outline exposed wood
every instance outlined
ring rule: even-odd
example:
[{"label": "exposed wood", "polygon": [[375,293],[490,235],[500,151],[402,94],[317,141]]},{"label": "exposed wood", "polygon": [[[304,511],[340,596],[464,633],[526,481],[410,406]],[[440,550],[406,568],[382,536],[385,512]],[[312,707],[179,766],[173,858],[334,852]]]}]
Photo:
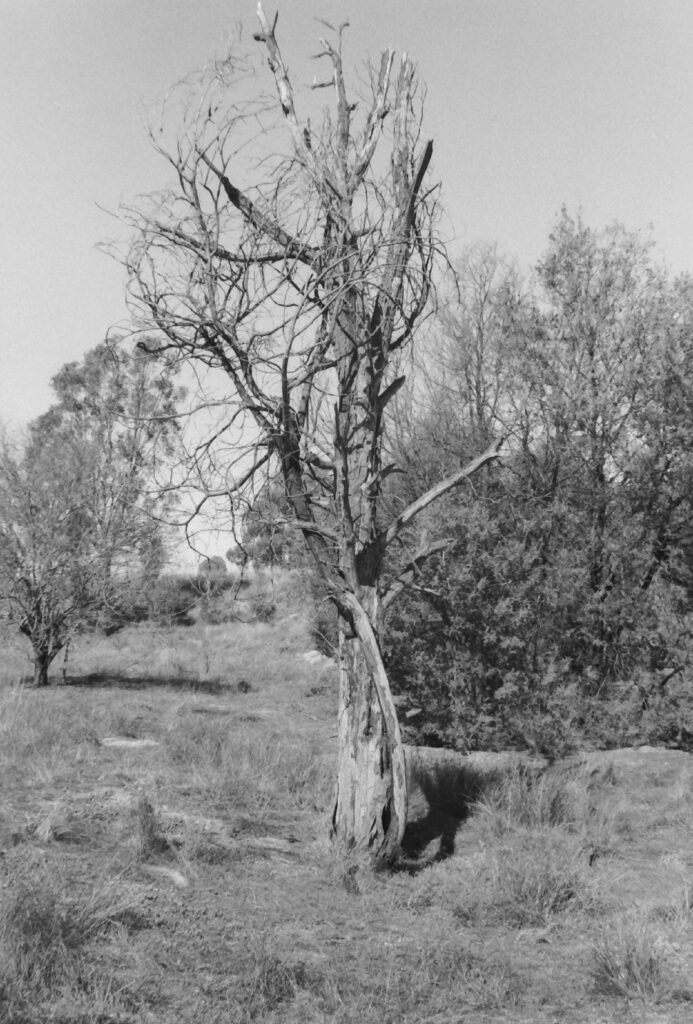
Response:
[{"label": "exposed wood", "polygon": [[381,603],[383,610],[388,609],[393,602],[413,581],[424,562],[433,555],[447,549],[453,541],[449,538],[445,538],[423,546],[417,550],[408,562],[408,564],[384,592]]},{"label": "exposed wood", "polygon": [[412,503],[400,513],[384,534],[384,541],[386,546],[396,539],[404,528],[427,507],[470,477],[483,466],[499,457],[504,439],[497,440],[483,453],[474,459],[459,471],[444,479]]},{"label": "exposed wood", "polygon": [[337,601],[348,613],[352,621],[371,678],[374,684],[383,720],[387,765],[391,773],[391,798],[388,802],[388,821],[375,823],[382,829],[382,835],[378,832],[373,838],[370,851],[377,861],[389,863],[396,857],[404,834],[407,811],[407,791],[406,764],[397,714],[379,645],[370,617],[357,597],[347,589],[339,593]]}]

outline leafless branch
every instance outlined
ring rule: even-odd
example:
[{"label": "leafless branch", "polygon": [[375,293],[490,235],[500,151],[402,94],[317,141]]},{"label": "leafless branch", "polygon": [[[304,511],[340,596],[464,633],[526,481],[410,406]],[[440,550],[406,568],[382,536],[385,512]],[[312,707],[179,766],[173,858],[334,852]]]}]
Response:
[{"label": "leafless branch", "polygon": [[412,503],[400,513],[384,534],[384,543],[386,547],[399,536],[401,532],[414,518],[435,501],[462,483],[476,472],[483,466],[499,457],[504,439],[495,442],[483,453],[474,459],[462,469],[441,481]]}]

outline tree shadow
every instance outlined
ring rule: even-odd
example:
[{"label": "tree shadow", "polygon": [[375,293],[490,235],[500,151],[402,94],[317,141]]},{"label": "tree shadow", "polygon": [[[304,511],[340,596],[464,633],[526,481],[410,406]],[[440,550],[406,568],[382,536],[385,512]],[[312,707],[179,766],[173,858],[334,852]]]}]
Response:
[{"label": "tree shadow", "polygon": [[401,869],[415,872],[434,862],[445,860],[454,854],[457,832],[476,802],[481,799],[486,789],[497,780],[497,772],[482,771],[467,764],[451,761],[432,765],[416,764],[411,773],[410,784],[411,817],[407,824],[401,847],[403,858]]},{"label": "tree shadow", "polygon": [[180,674],[166,677],[145,675],[139,676],[127,676],[111,672],[68,676],[65,680],[51,680],[58,687],[81,687],[95,689],[108,689],[141,690],[155,688],[164,688],[182,691],[189,693],[199,693],[217,696],[224,694],[249,692],[252,687],[243,679],[233,683],[219,678],[201,679],[191,675]]}]

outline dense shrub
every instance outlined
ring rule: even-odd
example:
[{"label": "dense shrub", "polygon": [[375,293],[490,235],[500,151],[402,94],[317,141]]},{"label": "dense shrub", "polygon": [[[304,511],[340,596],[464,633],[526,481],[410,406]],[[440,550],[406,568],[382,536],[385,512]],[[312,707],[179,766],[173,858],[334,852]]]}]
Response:
[{"label": "dense shrub", "polygon": [[398,553],[389,569],[396,576],[428,538],[452,538],[446,556],[415,565],[414,588],[390,614],[386,656],[397,687],[425,711],[421,723],[459,746],[530,745],[556,754],[585,738],[612,744],[623,737],[684,737],[686,715],[664,680],[687,673],[693,617],[692,461],[693,359],[688,341],[693,320],[693,286],[689,278],[674,279],[654,262],[650,246],[617,224],[597,233],[563,210],[530,284],[489,246],[466,253],[425,355],[426,372],[418,386],[429,390],[422,416],[402,407],[394,434],[395,462],[406,474],[388,476],[389,499],[399,510],[428,490],[437,477],[453,473],[496,439],[505,438],[502,461],[480,472],[419,519],[409,550]]},{"label": "dense shrub", "polygon": [[610,746],[639,739],[686,743],[691,724],[687,696],[689,685],[685,669],[689,629],[686,592],[663,574],[645,588],[639,585],[645,572],[646,553],[635,544],[635,529],[624,523],[620,540],[609,541],[614,561],[611,588],[594,591],[590,582],[590,552],[580,538],[589,534],[587,518],[574,508],[543,508],[529,481],[502,470],[486,493],[448,500],[430,521],[432,531],[455,538],[451,549],[420,570],[416,588],[403,594],[388,616],[385,640],[387,661],[395,690],[424,712],[416,721],[421,739],[433,733],[458,748],[495,748],[516,744],[557,756],[584,742]]},{"label": "dense shrub", "polygon": [[148,611],[150,619],[160,625],[187,624],[191,622],[191,614],[201,597],[201,590],[198,578],[193,575],[162,575],[152,587],[148,595]]}]

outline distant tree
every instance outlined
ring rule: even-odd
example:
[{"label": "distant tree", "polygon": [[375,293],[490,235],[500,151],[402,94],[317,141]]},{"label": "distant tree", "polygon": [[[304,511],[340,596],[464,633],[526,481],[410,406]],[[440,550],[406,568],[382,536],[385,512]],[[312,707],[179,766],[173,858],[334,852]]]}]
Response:
[{"label": "distant tree", "polygon": [[35,685],[47,686],[49,665],[78,629],[118,618],[118,604],[127,599],[127,586],[141,588],[158,575],[164,560],[163,535],[154,515],[163,508],[155,483],[156,459],[165,459],[167,446],[175,432],[175,404],[179,394],[173,380],[173,371],[143,352],[128,352],[123,344],[105,343],[88,353],[83,362],[66,365],[51,382],[58,400],[48,412],[32,423],[22,444],[3,439],[0,448],[0,590],[8,613],[33,645]]},{"label": "distant tree", "polygon": [[415,346],[411,382],[397,395],[387,444],[401,472],[389,478],[386,489],[389,497],[400,503],[409,501],[444,476],[512,430],[515,419],[514,393],[516,356],[510,334],[510,314],[521,299],[519,276],[512,262],[503,256],[495,245],[478,243],[464,250],[439,290],[435,319],[425,338]]},{"label": "distant tree", "polygon": [[207,584],[211,586],[215,584],[223,584],[228,578],[228,570],[225,559],[221,556],[211,556],[203,559],[198,571],[199,578]]},{"label": "distant tree", "polygon": [[[332,833],[345,848],[369,851],[379,862],[394,857],[406,824],[406,778],[400,731],[382,656],[383,559],[388,548],[402,541],[421,511],[497,454],[495,445],[413,501],[388,523],[381,514],[382,483],[396,469],[382,458],[388,404],[404,382],[399,360],[429,308],[435,241],[436,190],[427,184],[433,144],[421,140],[421,107],[414,65],[407,56],[397,64],[391,51],[358,78],[358,102],[350,96],[342,58],[342,28],[320,46],[328,70],[324,84],[334,92],[335,109],[300,119],[293,85],[271,24],[259,7],[259,40],[267,57],[278,99],[269,106],[250,91],[248,64],[233,57],[215,64],[212,76],[188,104],[168,145],[165,127],[152,136],[175,172],[175,187],[132,215],[138,233],[128,259],[133,306],[143,331],[159,330],[160,348],[194,363],[205,376],[206,396],[226,410],[214,443],[199,448],[195,464],[208,496],[229,495],[233,504],[251,487],[256,495],[274,477],[281,479],[291,517],[305,539],[340,618],[339,755]],[[426,543],[412,547],[409,567],[421,564],[433,549]],[[230,393],[221,401],[222,386],[209,383],[209,369],[218,371]]]},{"label": "distant tree", "polygon": [[267,482],[249,504],[242,517],[242,527],[236,544],[232,550],[234,562],[241,566],[250,563],[276,568],[300,568],[312,560],[295,521],[294,514],[287,500],[282,482],[275,480]]}]

